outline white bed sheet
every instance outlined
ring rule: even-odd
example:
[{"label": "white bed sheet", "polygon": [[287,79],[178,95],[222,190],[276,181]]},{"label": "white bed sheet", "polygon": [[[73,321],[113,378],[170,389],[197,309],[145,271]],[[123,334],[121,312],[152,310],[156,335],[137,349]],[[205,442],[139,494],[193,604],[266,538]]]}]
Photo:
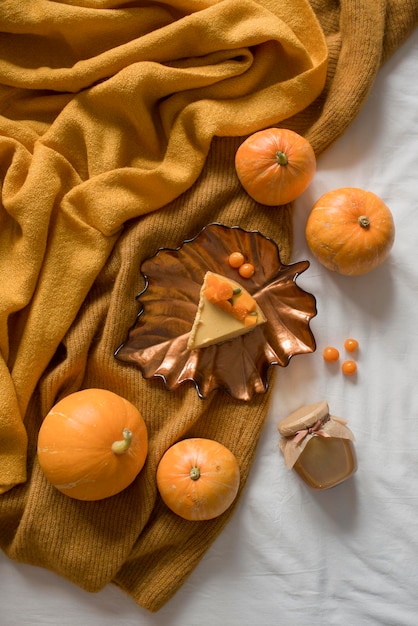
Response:
[{"label": "white bed sheet", "polygon": [[[418,497],[417,493],[418,467],[418,364],[418,249],[418,34],[417,30],[383,67],[363,110],[344,136],[319,160],[317,175],[307,192],[298,200],[295,213],[295,243],[293,260],[311,259],[311,266],[298,280],[299,285],[317,296],[318,316],[311,322],[318,349],[313,355],[295,357],[287,368],[277,372],[273,402],[265,425],[248,485],[232,520],[176,596],[156,614],[148,613],[112,584],[98,594],[88,594],[50,572],[10,561],[0,552],[0,626],[116,626],[416,626],[418,622]],[[329,272],[312,260],[304,239],[304,227],[309,208],[323,192],[342,186],[363,187],[380,195],[392,210],[396,225],[396,241],[389,259],[381,267],[362,277],[348,278]],[[278,447],[277,422],[299,405],[327,399],[332,414],[346,418],[355,434],[359,469],[354,478],[324,493],[311,490],[291,471],[285,469]],[[322,348],[329,343],[339,348],[344,358],[343,341],[351,335],[360,341],[357,378],[348,378],[322,361]]]}]

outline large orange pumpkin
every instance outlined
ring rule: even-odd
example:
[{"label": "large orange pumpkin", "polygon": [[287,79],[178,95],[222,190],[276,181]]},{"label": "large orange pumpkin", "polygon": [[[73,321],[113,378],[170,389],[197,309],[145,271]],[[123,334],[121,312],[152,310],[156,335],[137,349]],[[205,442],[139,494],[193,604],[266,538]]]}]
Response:
[{"label": "large orange pumpkin", "polygon": [[235,499],[238,491],[240,480],[240,473],[237,459],[230,450],[218,442],[210,439],[200,438],[190,438],[178,442],[169,448],[162,457],[157,469],[157,484],[159,492],[164,502],[173,512],[187,520],[195,521],[208,520],[218,516],[228,509]]},{"label": "large orange pumpkin", "polygon": [[278,128],[269,128],[255,133],[247,138],[239,147],[235,156],[235,166],[237,175],[243,187],[252,198],[263,205],[274,206],[290,203],[303,193],[310,183],[316,171],[316,158],[311,144],[303,137],[291,130]]},{"label": "large orange pumpkin", "polygon": [[387,257],[393,245],[395,236],[395,228],[392,213],[380,197],[372,192],[357,188],[340,188],[325,193],[313,206],[306,224],[306,237],[310,250],[319,262],[329,269],[344,275],[354,276],[364,274],[379,266]]},{"label": "large orange pumpkin", "polygon": [[147,428],[140,412],[134,405],[119,395],[107,390],[91,388],[68,395],[58,402],[45,417],[38,434],[38,460],[47,480],[61,492],[75,499],[92,501],[109,497],[118,493],[131,484],[141,470],[145,462],[148,450]]}]

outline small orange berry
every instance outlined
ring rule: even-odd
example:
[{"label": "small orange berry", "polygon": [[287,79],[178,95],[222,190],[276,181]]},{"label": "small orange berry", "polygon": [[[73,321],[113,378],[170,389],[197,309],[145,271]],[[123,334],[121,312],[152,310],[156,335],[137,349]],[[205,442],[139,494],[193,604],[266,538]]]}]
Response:
[{"label": "small orange berry", "polygon": [[255,270],[254,266],[250,263],[244,263],[239,267],[238,271],[240,275],[244,278],[250,278],[254,275],[255,271]]},{"label": "small orange berry", "polygon": [[349,338],[345,340],[344,345],[345,349],[349,352],[353,352],[357,350],[359,345],[357,340],[352,338]]},{"label": "small orange berry", "polygon": [[351,376],[355,374],[357,371],[357,365],[355,361],[351,360],[346,360],[342,365],[342,370],[343,374],[347,376]]},{"label": "small orange berry", "polygon": [[336,348],[331,346],[328,346],[324,348],[323,353],[323,357],[325,361],[330,362],[334,362],[338,360],[339,358],[339,352]]},{"label": "small orange berry", "polygon": [[244,255],[240,252],[236,251],[238,252],[235,252],[231,253],[228,259],[229,265],[233,268],[239,268],[244,262]]}]

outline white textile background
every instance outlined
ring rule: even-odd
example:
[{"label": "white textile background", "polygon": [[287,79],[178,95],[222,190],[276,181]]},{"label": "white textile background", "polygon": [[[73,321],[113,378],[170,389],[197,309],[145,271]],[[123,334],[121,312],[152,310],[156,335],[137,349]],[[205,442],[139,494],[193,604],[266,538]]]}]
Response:
[{"label": "white textile background", "polygon": [[[273,402],[261,438],[249,482],[231,522],[175,597],[155,615],[147,612],[112,584],[98,594],[88,594],[46,570],[9,561],[0,551],[0,626],[293,626],[416,626],[418,622],[418,438],[415,426],[418,422],[417,364],[418,344],[418,74],[418,31],[415,32],[382,69],[365,106],[345,135],[318,161],[318,170],[312,185],[296,203],[294,261],[309,259],[312,266],[296,280],[299,285],[316,296],[318,312],[311,325],[318,346],[315,354],[294,357],[288,367],[276,373]],[[397,237],[390,257],[382,266],[362,277],[343,277],[328,271],[313,260],[305,242],[304,227],[309,209],[322,193],[342,186],[359,187],[371,190],[384,199],[393,212]],[[332,414],[345,418],[355,434],[359,469],[353,478],[329,491],[317,492],[306,486],[294,472],[285,469],[278,447],[277,422],[300,405],[327,399]],[[325,364],[321,356],[324,345],[336,345],[344,361],[344,340],[351,335],[360,342],[357,377],[345,378],[337,365]]]}]

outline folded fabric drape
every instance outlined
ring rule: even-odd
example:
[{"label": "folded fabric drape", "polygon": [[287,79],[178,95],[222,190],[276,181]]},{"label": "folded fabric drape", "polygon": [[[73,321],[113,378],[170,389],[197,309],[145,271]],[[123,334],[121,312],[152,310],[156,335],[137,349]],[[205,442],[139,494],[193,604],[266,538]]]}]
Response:
[{"label": "folded fabric drape", "polygon": [[36,0],[23,10],[17,1],[4,1],[0,8],[0,113],[2,168],[3,173],[0,244],[1,294],[0,300],[1,380],[3,408],[0,425],[0,492],[25,479],[26,464],[25,433],[21,423],[34,388],[78,311],[126,221],[159,209],[188,189],[200,175],[213,136],[239,136],[287,118],[306,107],[322,90],[326,74],[327,52],[324,36],[307,0],[284,3],[224,0],[220,2],[128,3],[65,3]]},{"label": "folded fabric drape", "polygon": [[[155,466],[168,446],[185,435],[215,438],[233,451],[240,463],[243,490],[268,408],[270,392],[244,404],[218,391],[202,402],[191,385],[169,393],[159,381],[144,381],[136,368],[116,361],[113,355],[138,313],[135,297],[144,286],[138,267],[161,246],[176,247],[212,221],[258,230],[277,241],[284,264],[290,261],[292,238],[291,206],[272,209],[256,204],[242,191],[234,171],[234,154],[244,135],[271,125],[285,125],[309,137],[318,155],[342,134],[362,106],[382,62],[400,45],[418,22],[416,0],[311,0],[245,0],[148,2],[99,0],[33,1],[26,6],[15,0],[0,3],[0,493],[0,547],[13,559],[47,568],[92,592],[113,581],[144,607],[155,612],[175,593],[231,517],[235,507],[211,522],[188,523],[168,511],[156,494]],[[139,406],[151,436],[147,463],[137,480],[124,492],[106,500],[89,503],[69,499],[48,484],[36,460],[36,436],[44,415],[59,398],[80,388],[93,386],[111,389]]]}]

